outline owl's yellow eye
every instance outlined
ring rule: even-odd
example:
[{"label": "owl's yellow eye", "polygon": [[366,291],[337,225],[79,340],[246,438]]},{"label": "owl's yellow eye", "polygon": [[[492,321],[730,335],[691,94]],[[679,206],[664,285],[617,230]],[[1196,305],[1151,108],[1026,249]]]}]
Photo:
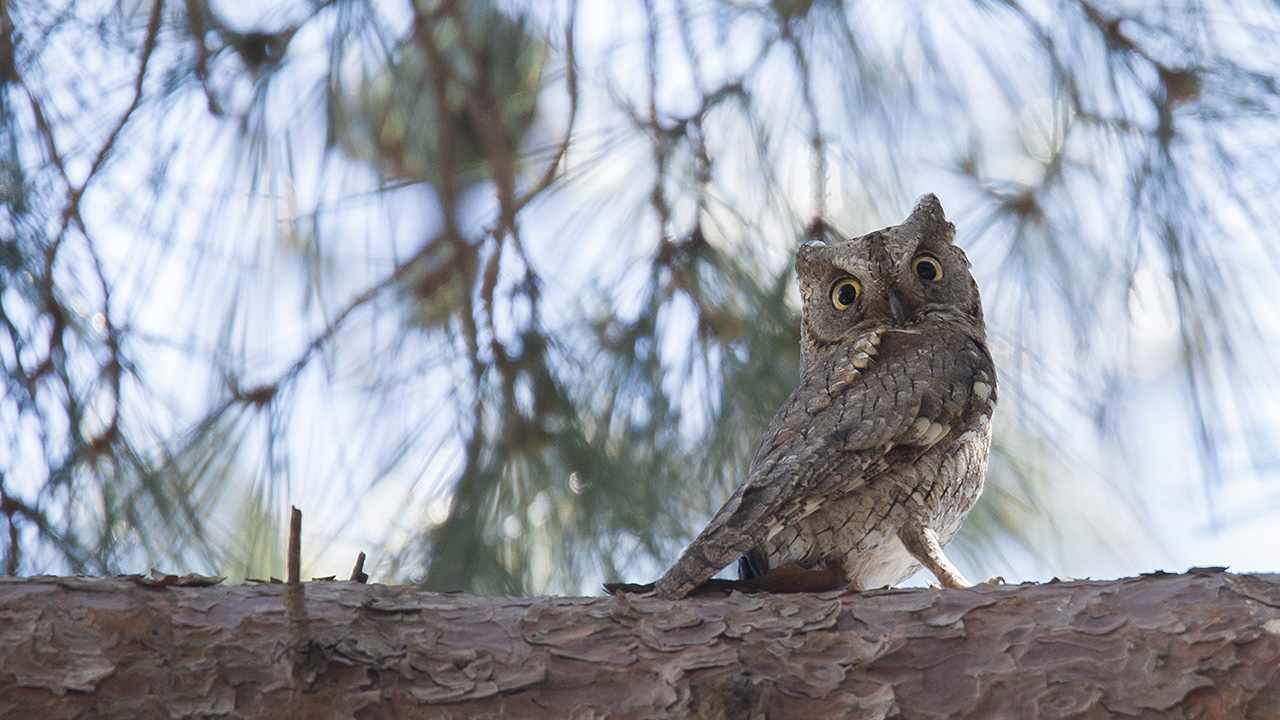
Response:
[{"label": "owl's yellow eye", "polygon": [[845,277],[835,282],[832,287],[830,295],[833,306],[838,310],[844,310],[851,306],[861,293],[861,286],[857,281],[851,278]]},{"label": "owl's yellow eye", "polygon": [[926,254],[922,254],[915,257],[912,261],[912,268],[917,277],[930,282],[936,282],[941,280],[943,276],[943,270],[939,261],[931,255]]}]

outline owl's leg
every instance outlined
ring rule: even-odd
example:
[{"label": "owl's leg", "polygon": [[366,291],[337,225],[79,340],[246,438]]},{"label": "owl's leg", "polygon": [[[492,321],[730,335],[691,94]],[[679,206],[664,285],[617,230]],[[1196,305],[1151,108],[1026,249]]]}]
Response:
[{"label": "owl's leg", "polygon": [[764,552],[757,547],[739,557],[737,565],[738,579],[744,581],[760,577],[767,573],[769,569]]},{"label": "owl's leg", "polygon": [[933,573],[944,588],[966,588],[972,586],[944,554],[942,546],[934,529],[919,525],[905,525],[899,528],[898,535],[902,543],[910,554]]}]

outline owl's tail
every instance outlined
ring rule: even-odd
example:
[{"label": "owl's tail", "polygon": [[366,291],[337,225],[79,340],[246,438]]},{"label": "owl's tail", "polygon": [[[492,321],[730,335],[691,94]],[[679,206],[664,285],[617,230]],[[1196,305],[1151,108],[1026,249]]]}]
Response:
[{"label": "owl's tail", "polygon": [[[655,594],[665,599],[677,599],[685,597],[708,580],[743,552],[738,543],[728,543],[716,542],[710,537],[703,537],[712,534],[705,530],[703,534],[693,541],[677,561],[654,585]],[[723,537],[715,533],[717,540]],[[743,544],[749,545],[749,539]]]},{"label": "owl's tail", "polygon": [[654,585],[654,591],[657,596],[666,599],[680,599],[685,597],[714,574],[719,569],[712,569],[708,570],[706,564],[689,560],[686,552]]}]

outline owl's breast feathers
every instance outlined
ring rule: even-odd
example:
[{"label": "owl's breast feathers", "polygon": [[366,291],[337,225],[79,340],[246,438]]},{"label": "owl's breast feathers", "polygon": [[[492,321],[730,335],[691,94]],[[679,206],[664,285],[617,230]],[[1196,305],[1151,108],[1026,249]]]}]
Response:
[{"label": "owl's breast feathers", "polygon": [[[922,333],[911,330],[877,328],[823,350],[769,426],[748,475],[754,479],[763,467],[772,467],[806,447],[826,449],[839,456],[842,473],[847,479],[852,461],[863,469],[898,446],[925,448],[988,423],[997,397],[994,364],[984,341],[964,331]],[[811,480],[821,484],[820,471]]]}]

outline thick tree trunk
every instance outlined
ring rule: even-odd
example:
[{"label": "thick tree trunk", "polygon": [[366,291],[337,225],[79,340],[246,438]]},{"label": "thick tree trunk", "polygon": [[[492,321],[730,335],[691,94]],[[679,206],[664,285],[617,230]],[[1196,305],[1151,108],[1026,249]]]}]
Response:
[{"label": "thick tree trunk", "polygon": [[761,717],[777,718],[1112,717],[1280,718],[1280,575],[1236,575],[1208,569],[1103,582],[1088,581],[950,590],[885,590],[852,595],[738,595],[671,602],[632,596],[592,598],[489,598],[340,582],[309,582],[288,603],[286,586],[149,587],[127,579],[41,578],[0,580],[0,718],[167,718],[171,717],[320,718],[528,718]]}]

